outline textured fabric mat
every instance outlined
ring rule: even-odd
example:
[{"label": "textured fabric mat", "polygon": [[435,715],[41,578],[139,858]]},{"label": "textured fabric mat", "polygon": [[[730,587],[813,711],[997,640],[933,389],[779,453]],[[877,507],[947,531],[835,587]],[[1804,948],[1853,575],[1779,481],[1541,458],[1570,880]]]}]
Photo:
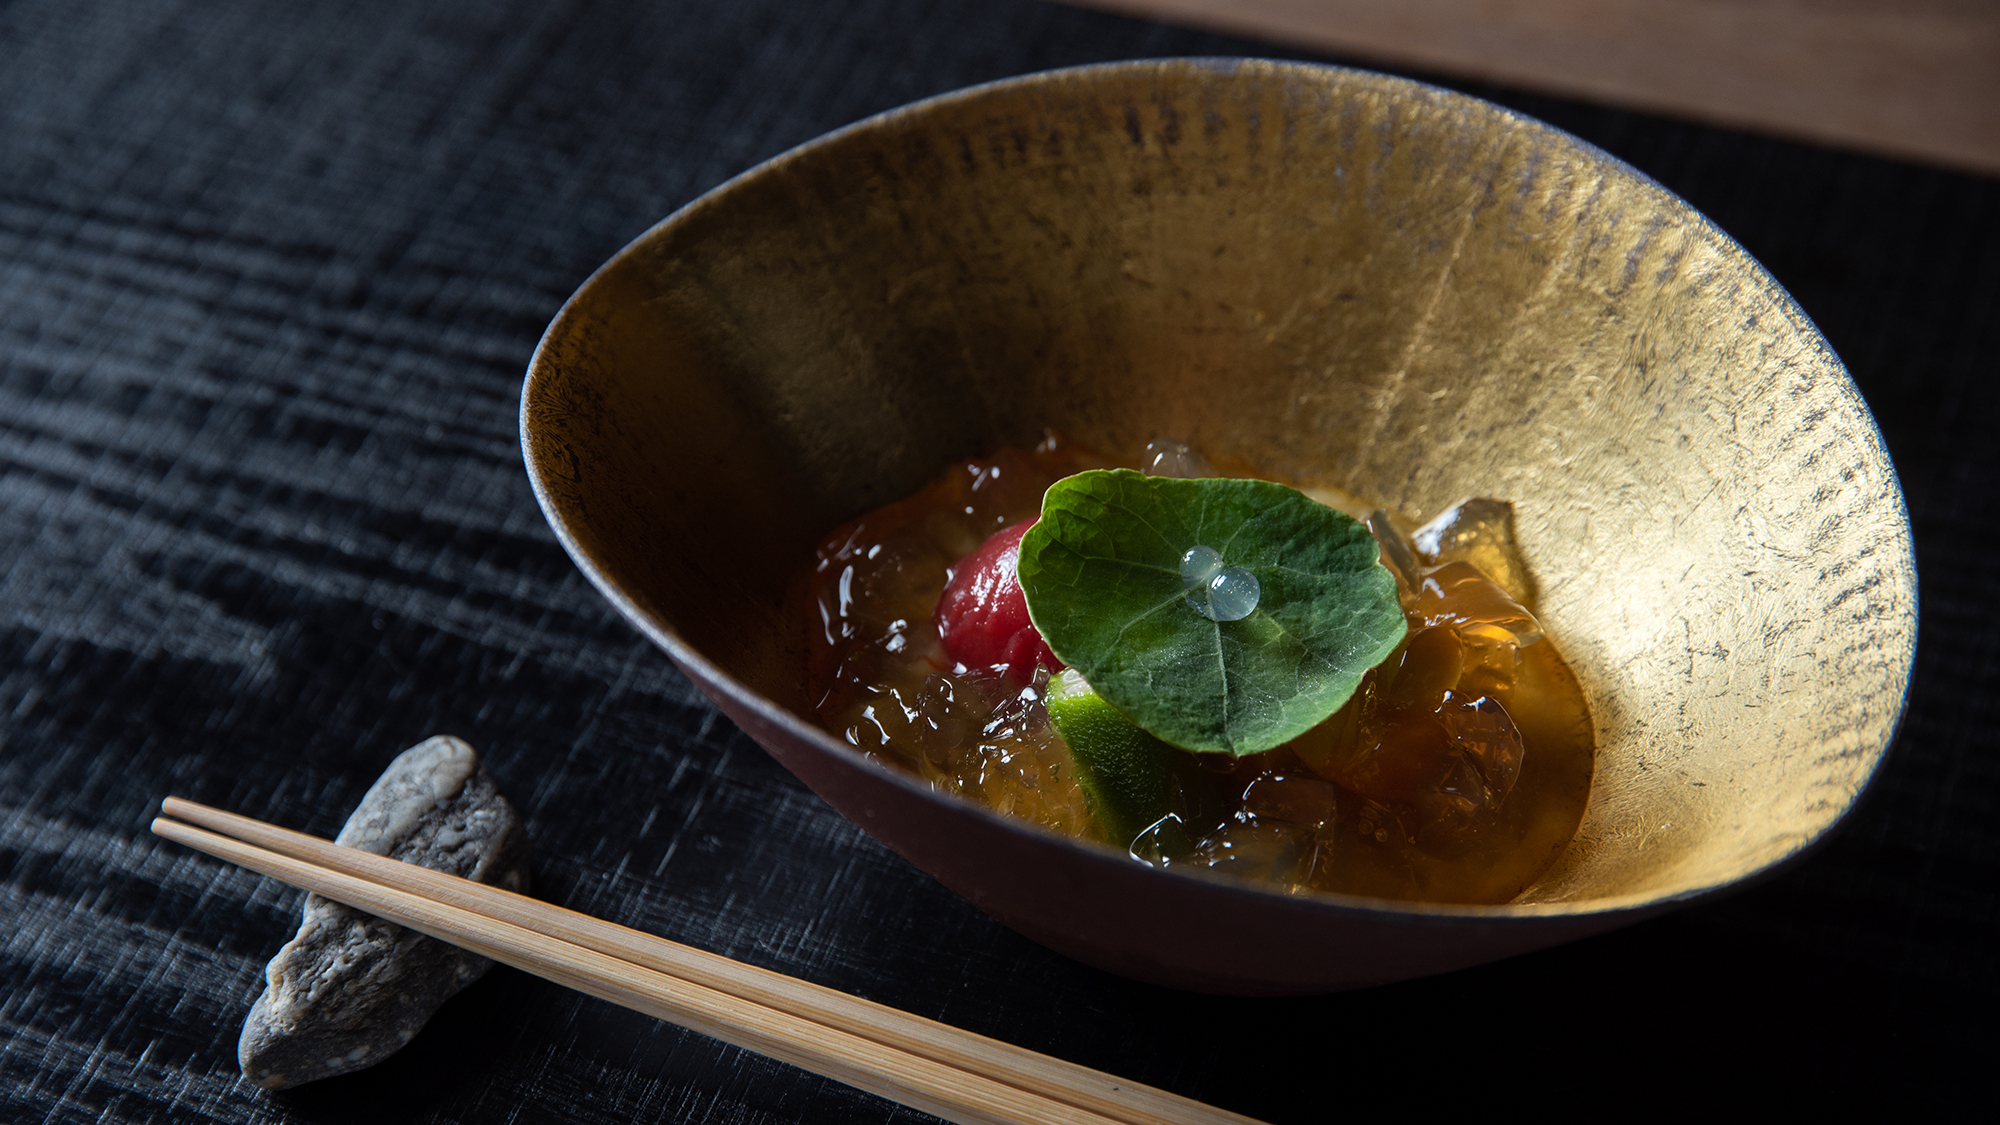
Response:
[{"label": "textured fabric mat", "polygon": [[1916,1110],[1966,1088],[1991,1054],[2000,883],[1996,482],[2000,482],[2000,183],[1505,91],[1470,88],[1583,135],[1688,197],[1769,266],[1832,340],[1875,410],[1904,482],[1917,535],[1924,623],[1915,685],[1900,743],[1849,825],[1811,859],[1741,894],[1611,935],[1492,966],[1356,994],[1292,1000],[1219,1000],[1138,985],[1069,963],[991,922],[833,814],[707,705],[576,573],[543,523],[520,468],[515,415],[522,370],[543,325],[596,265],[664,214],[754,162],[871,112],[980,80],[1094,60],[1180,54],[1284,54],[1276,48],[1024,0],[854,0],[809,4],[65,2],[22,0],[0,8],[0,1120],[81,1122],[919,1121],[923,1115],[501,968],[452,1002],[408,1049],[373,1071],[269,1096],[238,1081],[234,1040],[266,960],[295,927],[299,894],[147,835],[159,797],[174,792],[329,836],[391,756],[433,731],[469,738],[530,822],[539,892],[557,902],[1280,1123],[1330,1121],[1365,1112],[1480,1115],[1515,1101],[1543,1108],[1704,1105],[1743,1084],[1790,1104],[1881,1090]]}]

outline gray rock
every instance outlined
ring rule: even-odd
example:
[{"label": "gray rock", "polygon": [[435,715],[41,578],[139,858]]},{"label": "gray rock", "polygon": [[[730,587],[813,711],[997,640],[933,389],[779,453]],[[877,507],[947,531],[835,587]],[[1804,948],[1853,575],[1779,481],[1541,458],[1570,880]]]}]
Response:
[{"label": "gray rock", "polygon": [[[243,1076],[262,1088],[275,1090],[372,1066],[408,1043],[445,1000],[482,976],[491,961],[315,895],[308,895],[299,932],[266,966],[267,988],[251,1009],[238,1044]],[[520,892],[527,891],[528,840],[519,818],[465,741],[437,735],[398,755],[365,796],[336,838],[337,843]]]}]

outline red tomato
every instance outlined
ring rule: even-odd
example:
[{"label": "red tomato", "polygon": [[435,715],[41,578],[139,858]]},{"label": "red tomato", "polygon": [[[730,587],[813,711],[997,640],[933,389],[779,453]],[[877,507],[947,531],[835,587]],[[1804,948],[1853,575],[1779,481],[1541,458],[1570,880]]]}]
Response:
[{"label": "red tomato", "polygon": [[990,669],[1021,683],[1031,678],[1037,662],[1057,672],[1066,666],[1054,656],[1031,621],[1017,571],[1020,540],[1036,520],[1030,519],[993,534],[978,550],[958,563],[935,609],[934,620],[946,652],[956,663],[972,670]]}]

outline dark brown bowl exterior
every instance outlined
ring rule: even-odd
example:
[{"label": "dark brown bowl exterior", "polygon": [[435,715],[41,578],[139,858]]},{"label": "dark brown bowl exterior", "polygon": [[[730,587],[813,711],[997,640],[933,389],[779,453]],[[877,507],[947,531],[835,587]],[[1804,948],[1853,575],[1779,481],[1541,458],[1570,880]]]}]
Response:
[{"label": "dark brown bowl exterior", "polygon": [[[1375,74],[1294,64],[1177,60],[1054,71],[934,99],[831,134],[735,179],[656,226],[589,279],[552,324],[531,363],[522,405],[523,454],[544,513],[583,572],[755,739],[853,821],[1005,924],[1076,958],[1138,979],[1217,992],[1286,993],[1352,988],[1475,964],[1610,928],[1770,869],[1821,839],[1868,781],[1895,731],[1915,645],[1915,573],[1901,494],[1867,410],[1823,339],[1761,267],[1676,197],[1575,139],[1481,102]],[[1100,450],[1134,457],[1148,439],[1173,435],[1282,479],[1333,484],[1417,516],[1473,493],[1511,498],[1547,625],[1578,672],[1599,730],[1598,777],[1579,837],[1546,877],[1507,907],[1433,907],[1297,894],[1163,873],[963,803],[870,763],[806,719],[803,578],[816,538],[841,521],[913,491],[954,460],[1036,440],[1048,426]]]}]

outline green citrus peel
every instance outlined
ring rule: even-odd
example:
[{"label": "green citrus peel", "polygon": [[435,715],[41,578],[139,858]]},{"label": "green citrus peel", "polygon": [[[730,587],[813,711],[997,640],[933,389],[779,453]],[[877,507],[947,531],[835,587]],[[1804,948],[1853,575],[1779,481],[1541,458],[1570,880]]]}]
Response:
[{"label": "green citrus peel", "polygon": [[[1175,791],[1182,774],[1196,767],[1192,757],[1141,729],[1093,691],[1073,668],[1051,679],[1045,701],[1051,719],[1070,750],[1075,777],[1107,838],[1124,847],[1150,827],[1166,819],[1173,810]],[[1190,844],[1183,836],[1167,844],[1172,851],[1185,851]]]}]

